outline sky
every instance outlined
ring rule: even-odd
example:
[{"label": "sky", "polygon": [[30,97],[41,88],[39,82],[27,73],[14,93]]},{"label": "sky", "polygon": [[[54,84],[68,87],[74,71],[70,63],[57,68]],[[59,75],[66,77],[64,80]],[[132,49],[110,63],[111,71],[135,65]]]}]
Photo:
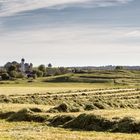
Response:
[{"label": "sky", "polygon": [[140,4],[140,0],[0,0],[0,65],[4,65],[7,61],[16,61],[20,62],[21,58],[25,58],[26,62],[31,62],[36,66],[40,64],[46,64],[51,63],[55,66],[89,66],[112,65],[140,65]]}]

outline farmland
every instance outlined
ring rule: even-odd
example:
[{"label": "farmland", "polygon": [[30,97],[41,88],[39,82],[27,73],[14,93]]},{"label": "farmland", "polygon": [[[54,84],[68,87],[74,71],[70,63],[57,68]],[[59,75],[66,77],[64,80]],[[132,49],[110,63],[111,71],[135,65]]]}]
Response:
[{"label": "farmland", "polygon": [[[100,75],[96,73],[90,74],[65,75],[39,79],[29,82],[28,80],[14,81],[8,81],[4,83],[1,83],[0,92],[0,139],[30,139],[67,140],[103,140],[101,139],[109,140],[107,139],[114,140],[140,140],[140,99],[139,72],[126,72],[124,78],[122,73],[117,74],[120,76],[113,75],[116,73]],[[85,79],[82,77],[86,77],[86,81],[80,81]],[[79,80],[77,81],[71,81],[71,79]],[[109,83],[106,79],[112,80]]]}]

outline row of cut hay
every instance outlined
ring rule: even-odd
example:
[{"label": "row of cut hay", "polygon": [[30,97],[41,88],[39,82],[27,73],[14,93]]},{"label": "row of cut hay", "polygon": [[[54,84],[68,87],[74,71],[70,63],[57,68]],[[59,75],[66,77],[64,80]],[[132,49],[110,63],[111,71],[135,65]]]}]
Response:
[{"label": "row of cut hay", "polygon": [[110,101],[104,102],[106,101],[100,101],[98,100],[94,102],[89,102],[88,104],[88,102],[81,104],[83,105],[66,103],[58,104],[60,105],[53,107],[55,108],[51,108],[46,112],[51,113],[55,113],[68,112],[66,113],[71,112],[77,112],[88,111],[102,109],[107,109],[122,108],[127,108],[136,109],[140,108],[139,104],[135,105],[130,102],[118,102]]},{"label": "row of cut hay", "polygon": [[140,133],[140,122],[137,121],[133,118],[129,117],[125,117],[121,119],[115,120],[109,120],[100,116],[92,114],[82,114],[72,120],[64,124],[63,127],[66,128],[77,129],[91,131],[105,131],[114,132],[131,133]]},{"label": "row of cut hay", "polygon": [[[139,102],[139,99],[136,95],[135,98],[132,94],[132,98],[128,100],[124,98],[128,98],[129,97],[123,97],[123,99],[120,100],[120,98],[117,99],[117,96],[114,100],[114,98],[107,98],[109,99],[99,96],[101,97],[92,97],[88,96],[85,98],[77,97],[73,97],[69,98],[65,97],[60,98],[58,97],[50,98],[35,96],[31,97],[27,97],[11,98],[4,96],[0,100],[1,103],[14,103],[35,104],[52,105],[58,104],[62,104],[64,102],[72,105],[77,107],[71,107],[73,108],[67,107],[69,108],[68,111],[63,111],[66,112],[77,112],[81,110],[82,109],[86,110],[99,109],[109,109],[126,108],[140,108],[140,104],[135,104],[135,102]],[[60,112],[62,111],[59,111],[59,108],[56,108],[49,112],[53,112],[57,109],[59,113]],[[131,99],[137,99],[135,100],[131,101],[133,100]],[[72,111],[69,111],[70,110]]]},{"label": "row of cut hay", "polygon": [[55,126],[56,127],[60,126],[64,128],[69,128],[75,130],[80,129],[78,130],[93,131],[115,132],[132,133],[140,133],[140,122],[131,117],[125,117],[121,119],[119,118],[109,119],[111,120],[102,117],[98,115],[90,114],[82,114],[77,117],[75,117],[71,115],[59,115],[52,117],[51,117],[48,115],[43,115],[34,113],[34,112],[27,108],[24,109],[17,111],[19,112],[14,112],[0,113],[0,118],[2,119],[6,119],[6,120],[11,122],[12,121],[16,122],[17,121],[21,121],[38,122],[42,123],[44,122],[49,122],[50,127],[51,126]]},{"label": "row of cut hay", "polygon": [[[128,96],[128,94],[120,95],[122,96],[116,95],[115,94],[112,96],[92,96],[83,94],[84,96],[75,95],[66,97],[60,97],[59,95],[55,96],[40,96],[35,94],[35,95],[18,96],[10,96],[0,95],[0,102],[3,103],[8,103],[33,104],[54,105],[53,106],[57,104],[61,104],[64,102],[72,105],[77,107],[74,108],[73,106],[71,109],[68,107],[70,111],[64,111],[67,112],[78,112],[79,109],[79,111],[82,109],[86,110],[99,109],[108,109],[127,108],[140,108],[140,104],[138,104],[134,102],[139,102],[140,97],[140,93],[132,94],[130,92]],[[60,113],[59,108],[58,108],[52,111],[53,112],[57,109]],[[135,101],[131,99],[136,99]]]},{"label": "row of cut hay", "polygon": [[37,108],[30,108],[32,109],[28,108],[23,108],[25,109],[22,109],[17,112],[0,112],[0,119],[6,119],[8,121],[27,121],[32,122],[30,121],[37,122],[44,122],[50,117],[47,115],[43,115],[35,113],[36,112],[40,112],[41,110]]},{"label": "row of cut hay", "polygon": [[51,108],[46,112],[51,113],[55,113],[68,112],[79,112],[84,110],[79,106],[74,106],[69,104],[63,103],[53,108]]}]

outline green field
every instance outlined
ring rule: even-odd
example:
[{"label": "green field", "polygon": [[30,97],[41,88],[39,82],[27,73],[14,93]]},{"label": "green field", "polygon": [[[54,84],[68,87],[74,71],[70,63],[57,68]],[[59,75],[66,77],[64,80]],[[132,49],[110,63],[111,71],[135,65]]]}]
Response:
[{"label": "green field", "polygon": [[0,86],[0,139],[21,139],[61,140],[108,140],[140,140],[140,86],[139,79],[140,81],[139,71],[116,72],[118,73],[105,71],[101,73],[96,71],[96,73],[82,74],[69,74],[61,76],[57,76],[53,77],[36,79],[34,80],[30,79],[10,81],[1,81]]}]

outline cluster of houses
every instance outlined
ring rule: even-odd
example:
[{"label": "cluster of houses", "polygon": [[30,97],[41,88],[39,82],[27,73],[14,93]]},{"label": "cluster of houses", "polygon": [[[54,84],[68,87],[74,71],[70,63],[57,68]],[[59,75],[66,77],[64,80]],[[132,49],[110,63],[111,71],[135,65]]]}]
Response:
[{"label": "cluster of houses", "polygon": [[16,62],[17,61],[9,62],[6,64],[5,64],[4,68],[7,69],[11,66],[13,65],[17,67],[17,70],[22,72],[23,73],[27,73],[32,72],[33,68],[33,64],[31,63],[25,63],[25,59],[23,58],[22,58],[20,63]]},{"label": "cluster of houses", "polygon": [[[44,65],[41,65],[36,68],[34,68],[32,63],[26,63],[24,58],[22,58],[20,62],[12,61],[14,62],[8,62],[2,67],[0,67],[0,80],[6,79],[6,80],[10,78],[20,78],[24,77],[31,78],[29,77],[34,78],[37,76],[38,77],[42,77],[42,76],[44,77],[58,75],[74,72],[72,68],[60,67],[52,67],[51,63],[50,62],[46,68]],[[7,77],[10,77],[8,78],[2,78],[6,76],[7,74]]]},{"label": "cluster of houses", "polygon": [[[24,75],[28,77],[33,77],[33,64],[31,63],[25,63],[25,59],[23,58],[22,58],[20,63],[19,63],[15,61],[11,62],[7,62],[3,67],[0,67],[0,72],[2,72],[6,70],[8,73],[9,69],[13,66],[16,67],[16,71],[19,72],[20,72]],[[0,81],[2,79],[1,75],[0,77]]]}]

